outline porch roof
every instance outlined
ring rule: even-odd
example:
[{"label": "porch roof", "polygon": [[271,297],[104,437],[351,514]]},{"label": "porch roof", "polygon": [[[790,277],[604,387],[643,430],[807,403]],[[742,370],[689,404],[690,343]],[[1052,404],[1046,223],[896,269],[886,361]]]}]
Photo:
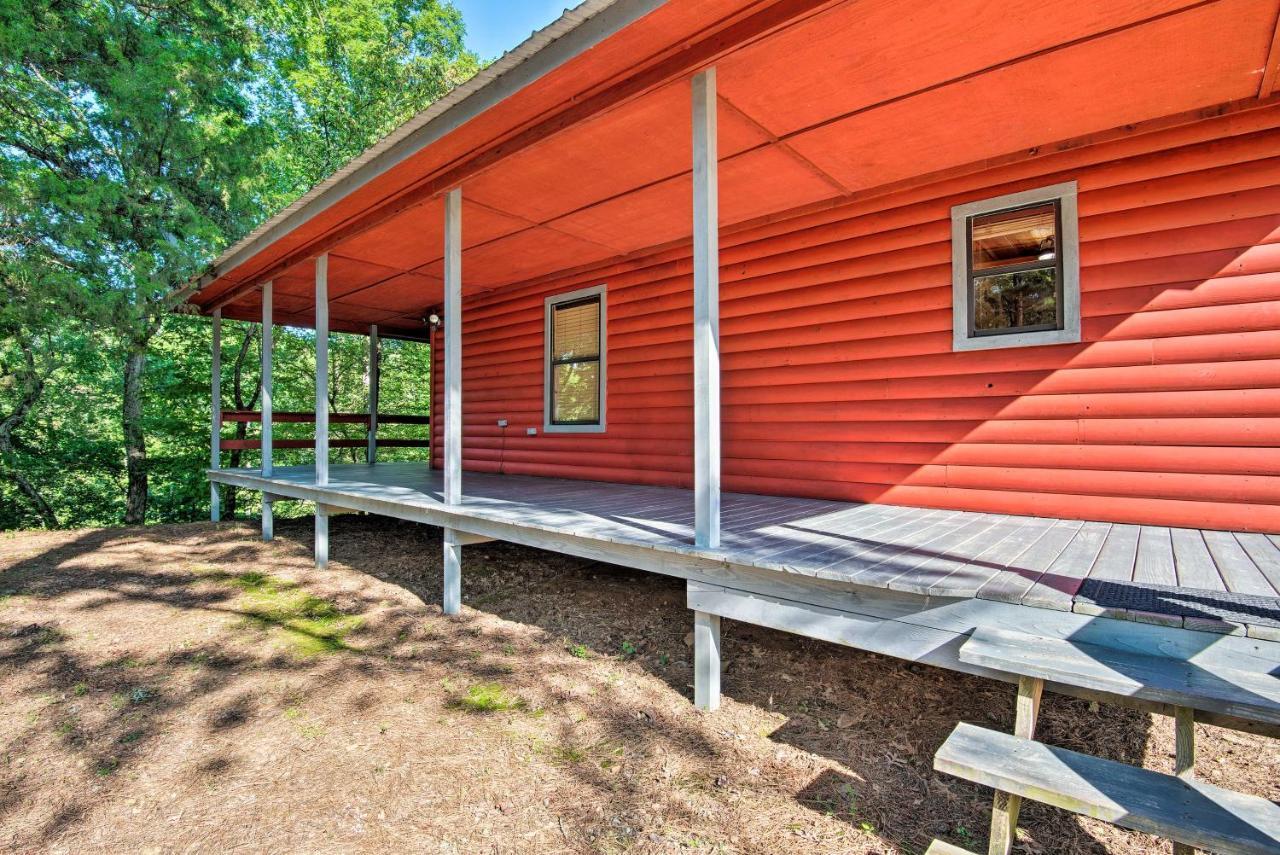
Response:
[{"label": "porch roof", "polygon": [[691,234],[691,129],[686,78],[707,65],[718,66],[721,224],[725,231],[744,230],[780,214],[884,192],[924,178],[977,169],[996,160],[1035,156],[1111,133],[1138,133],[1145,123],[1189,123],[1208,111],[1237,110],[1274,95],[1280,51],[1276,28],[1279,0],[1142,0],[1130,3],[960,2],[938,6],[895,0],[769,0],[589,0],[400,129],[223,255],[190,300],[205,313],[221,307],[228,318],[259,319],[261,283],[274,281],[276,322],[309,327],[314,323],[312,258],[328,251],[332,329],[362,331],[376,322],[387,335],[423,337],[422,317],[442,300],[443,192],[463,187],[463,283],[470,294],[577,269],[602,267],[663,248],[682,259]]}]

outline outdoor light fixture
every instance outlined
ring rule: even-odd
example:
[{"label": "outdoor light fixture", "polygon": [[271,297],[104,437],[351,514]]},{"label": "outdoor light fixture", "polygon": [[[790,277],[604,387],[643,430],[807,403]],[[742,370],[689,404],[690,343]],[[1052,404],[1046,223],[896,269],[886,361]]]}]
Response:
[{"label": "outdoor light fixture", "polygon": [[434,327],[440,325],[441,319],[439,315],[435,313],[431,313],[426,319],[429,324]]}]

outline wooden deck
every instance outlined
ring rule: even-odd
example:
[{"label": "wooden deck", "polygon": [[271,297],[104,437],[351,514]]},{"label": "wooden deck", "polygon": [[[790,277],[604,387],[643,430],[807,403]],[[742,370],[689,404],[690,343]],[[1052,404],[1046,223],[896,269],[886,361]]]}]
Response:
[{"label": "wooden deck", "polygon": [[461,506],[443,505],[441,473],[414,462],[331,466],[329,485],[316,488],[312,467],[280,467],[269,480],[250,468],[209,473],[217,481],[335,506],[455,527],[461,531],[557,549],[566,537],[592,545],[592,557],[711,583],[726,583],[723,571],[772,576],[787,588],[837,589],[945,600],[967,598],[1280,640],[1280,536],[1103,523],[742,494],[723,495],[723,547],[712,551],[696,549],[693,545],[693,500],[689,490],[569,480],[465,473]]}]

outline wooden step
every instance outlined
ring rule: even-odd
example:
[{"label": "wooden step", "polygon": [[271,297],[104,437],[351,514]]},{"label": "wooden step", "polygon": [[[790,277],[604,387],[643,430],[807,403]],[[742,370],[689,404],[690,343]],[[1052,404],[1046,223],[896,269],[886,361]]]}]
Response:
[{"label": "wooden step", "polygon": [[945,841],[935,839],[930,845],[925,855],[975,855],[975,853]]},{"label": "wooden step", "polygon": [[1280,807],[1267,800],[1226,790],[1200,781],[1188,780],[1051,746],[1015,736],[961,723],[935,754],[934,769],[1003,791],[1215,853],[1280,854]]},{"label": "wooden step", "polygon": [[1044,637],[983,627],[976,629],[959,651],[961,661],[1019,675],[1036,677],[1097,692],[1205,710],[1255,721],[1280,724],[1280,679],[1273,674],[1202,665],[1192,660],[1164,656],[1149,652]]}]

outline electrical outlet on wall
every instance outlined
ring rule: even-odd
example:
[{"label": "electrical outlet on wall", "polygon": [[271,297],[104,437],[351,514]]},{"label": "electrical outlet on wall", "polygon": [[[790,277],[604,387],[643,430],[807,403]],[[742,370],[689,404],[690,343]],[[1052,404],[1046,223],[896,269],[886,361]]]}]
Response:
[{"label": "electrical outlet on wall", "polygon": [[508,420],[504,419],[498,419],[497,422],[497,427],[504,428],[508,427]]},{"label": "electrical outlet on wall", "polygon": [[526,431],[528,436],[536,436],[538,432],[536,427],[528,427]]}]

